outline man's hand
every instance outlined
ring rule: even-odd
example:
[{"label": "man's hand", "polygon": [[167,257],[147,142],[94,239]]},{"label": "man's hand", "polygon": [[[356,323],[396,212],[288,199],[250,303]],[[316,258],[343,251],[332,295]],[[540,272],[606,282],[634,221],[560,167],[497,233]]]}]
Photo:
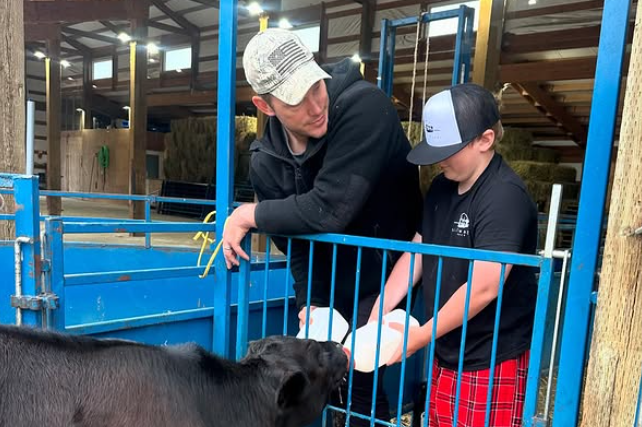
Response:
[{"label": "man's hand", "polygon": [[[431,323],[428,323],[420,327],[408,327],[408,337],[406,357],[408,358],[418,351],[427,346],[431,339],[431,331],[425,328]],[[387,363],[388,366],[401,362],[403,353],[403,337],[397,349],[394,354]],[[404,333],[404,325],[397,323],[390,323],[389,327],[398,331],[403,335]]]},{"label": "man's hand", "polygon": [[[300,311],[298,315],[299,321],[299,329],[303,328],[306,322],[306,315],[307,311],[306,307],[303,307]],[[310,314],[317,308],[314,306],[310,306]],[[309,324],[312,325],[313,319],[310,318],[310,320]]]},{"label": "man's hand", "polygon": [[256,203],[250,203],[242,205],[235,209],[229,217],[224,228],[222,239],[222,248],[227,268],[230,269],[234,266],[239,266],[239,261],[237,255],[248,261],[249,257],[240,246],[242,240],[251,228],[256,227],[255,216]]}]

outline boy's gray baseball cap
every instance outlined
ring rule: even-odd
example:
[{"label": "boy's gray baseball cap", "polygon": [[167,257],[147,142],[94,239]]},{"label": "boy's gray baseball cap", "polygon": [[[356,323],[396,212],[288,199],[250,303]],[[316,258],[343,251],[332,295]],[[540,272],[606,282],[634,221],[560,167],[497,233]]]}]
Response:
[{"label": "boy's gray baseball cap", "polygon": [[423,140],[406,156],[409,162],[419,165],[428,165],[438,163],[457,153],[473,140],[492,127],[500,120],[500,116],[497,103],[492,93],[479,85],[466,83],[453,86],[432,96],[425,104],[422,117]]},{"label": "boy's gray baseball cap", "polygon": [[254,91],[259,95],[270,94],[289,105],[296,105],[301,102],[310,88],[321,79],[328,79],[332,77],[321,69],[314,59],[313,55],[310,51],[295,34],[286,30],[270,28],[255,35],[248,44],[243,55],[243,65],[247,79]]}]

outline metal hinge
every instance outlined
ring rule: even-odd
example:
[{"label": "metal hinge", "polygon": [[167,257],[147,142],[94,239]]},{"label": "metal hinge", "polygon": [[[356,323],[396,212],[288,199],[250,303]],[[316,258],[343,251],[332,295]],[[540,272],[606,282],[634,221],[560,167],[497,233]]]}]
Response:
[{"label": "metal hinge", "polygon": [[50,293],[36,296],[19,296],[11,295],[11,306],[17,308],[28,310],[38,311],[44,309],[55,309],[59,308],[59,297],[54,294]]}]

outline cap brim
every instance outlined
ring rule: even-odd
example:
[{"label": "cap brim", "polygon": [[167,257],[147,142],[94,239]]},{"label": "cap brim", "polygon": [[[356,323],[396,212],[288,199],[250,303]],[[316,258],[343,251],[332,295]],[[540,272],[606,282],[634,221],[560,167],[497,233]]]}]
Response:
[{"label": "cap brim", "polygon": [[417,146],[413,148],[407,156],[407,160],[411,163],[417,165],[432,165],[443,161],[462,150],[470,141],[463,142],[458,144],[442,147],[429,146],[424,138]]},{"label": "cap brim", "polygon": [[332,77],[321,69],[313,59],[298,68],[290,77],[270,93],[283,102],[289,105],[296,105],[301,103],[306,94],[314,84],[323,79],[329,79]]}]

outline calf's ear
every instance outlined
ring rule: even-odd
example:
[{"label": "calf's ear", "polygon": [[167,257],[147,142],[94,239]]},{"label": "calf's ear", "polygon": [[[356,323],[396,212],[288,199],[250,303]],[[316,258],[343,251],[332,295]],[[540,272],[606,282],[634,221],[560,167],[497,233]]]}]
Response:
[{"label": "calf's ear", "polygon": [[277,404],[280,409],[287,409],[297,404],[300,400],[309,384],[309,380],[303,372],[297,371],[288,373],[284,376],[278,391]]}]

